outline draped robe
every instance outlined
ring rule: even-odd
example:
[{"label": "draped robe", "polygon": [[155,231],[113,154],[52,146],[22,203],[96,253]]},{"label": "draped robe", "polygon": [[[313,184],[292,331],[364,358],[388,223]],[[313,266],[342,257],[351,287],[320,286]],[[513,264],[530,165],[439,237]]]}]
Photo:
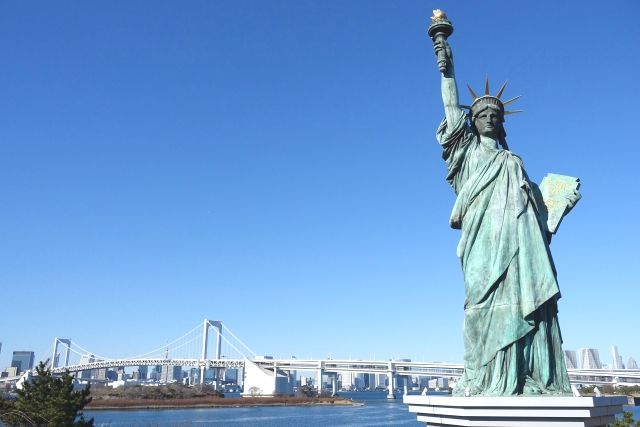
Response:
[{"label": "draped robe", "polygon": [[570,386],[561,345],[561,337],[557,319],[557,300],[560,296],[555,269],[549,248],[546,227],[540,219],[538,204],[520,158],[507,150],[484,146],[470,128],[464,114],[460,114],[453,126],[443,120],[437,133],[448,169],[447,181],[451,184],[457,196],[450,220],[451,227],[462,230],[457,252],[461,260],[465,283],[464,326],[465,370],[453,394],[460,395],[571,394]]}]

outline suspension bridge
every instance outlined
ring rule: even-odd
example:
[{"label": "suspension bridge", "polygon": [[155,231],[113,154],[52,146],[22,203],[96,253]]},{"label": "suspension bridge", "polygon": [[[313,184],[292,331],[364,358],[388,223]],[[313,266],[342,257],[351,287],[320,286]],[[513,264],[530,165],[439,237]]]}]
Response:
[{"label": "suspension bridge", "polygon": [[[251,382],[251,376],[261,375],[273,379],[274,383],[280,377],[290,377],[299,372],[311,372],[316,385],[323,384],[323,377],[327,379],[335,393],[339,375],[350,374],[373,374],[378,378],[385,378],[380,384],[388,389],[389,397],[393,398],[393,390],[397,384],[403,384],[407,392],[408,377],[434,377],[456,379],[463,373],[463,365],[435,362],[418,362],[405,359],[397,360],[359,360],[315,359],[277,359],[257,354],[231,331],[227,325],[223,328],[222,321],[205,320],[174,340],[145,353],[127,357],[113,358],[95,354],[69,338],[55,338],[49,363],[49,367],[55,375],[68,372],[91,381],[91,377],[83,377],[83,373],[114,368],[138,367],[190,367],[200,371],[196,381],[203,384],[207,370],[213,370],[212,382],[217,389],[222,374],[226,370],[236,369],[242,372],[242,378],[238,377],[238,381]],[[601,385],[608,384],[631,385],[640,384],[640,370],[578,369],[568,369],[571,383]],[[1,378],[0,382],[14,382],[33,374],[28,372],[24,375]],[[213,330],[215,345],[211,355],[209,339]]]}]

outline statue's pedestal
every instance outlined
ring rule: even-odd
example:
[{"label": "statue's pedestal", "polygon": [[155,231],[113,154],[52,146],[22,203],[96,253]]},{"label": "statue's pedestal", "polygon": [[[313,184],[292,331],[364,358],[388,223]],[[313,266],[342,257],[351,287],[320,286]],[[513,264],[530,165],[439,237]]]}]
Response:
[{"label": "statue's pedestal", "polygon": [[549,396],[505,397],[466,397],[407,395],[402,399],[404,403],[409,405],[409,411],[417,414],[417,421],[426,422],[428,426],[518,427],[544,426],[553,427],[593,427],[606,426],[614,421],[615,414],[622,412],[622,406],[627,403],[627,398],[623,396],[591,397]]}]

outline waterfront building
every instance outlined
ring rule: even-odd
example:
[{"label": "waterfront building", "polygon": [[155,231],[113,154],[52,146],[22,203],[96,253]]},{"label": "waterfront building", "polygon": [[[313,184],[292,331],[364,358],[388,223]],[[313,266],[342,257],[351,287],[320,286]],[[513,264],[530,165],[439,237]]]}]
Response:
[{"label": "waterfront building", "polygon": [[618,350],[617,346],[612,346],[613,365],[613,369],[619,370],[620,369],[625,369],[625,367],[622,358],[619,353]]},{"label": "waterfront building", "polygon": [[147,379],[148,375],[148,366],[144,365],[140,365],[142,366],[138,366],[138,371],[137,369],[139,379],[143,380]]},{"label": "waterfront building", "polygon": [[633,357],[629,357],[627,365],[627,369],[639,369],[636,361]]},{"label": "waterfront building", "polygon": [[33,368],[34,362],[34,351],[14,351],[12,356],[11,367],[17,368],[18,373],[24,372]]},{"label": "waterfront building", "polygon": [[323,389],[330,388],[333,380],[333,374],[324,373],[321,378],[320,384],[316,384],[316,388],[318,389],[318,392],[321,392]]},{"label": "waterfront building", "polygon": [[115,370],[116,377],[118,381],[127,381],[125,380],[129,377],[128,376],[125,371],[125,368],[123,367],[116,367]]},{"label": "waterfront building", "polygon": [[410,385],[413,389],[418,388],[420,387],[421,379],[421,377],[417,375],[414,375],[408,378],[410,378]]},{"label": "waterfront building", "polygon": [[369,374],[367,373],[363,373],[361,374],[362,380],[362,387],[364,390],[368,390],[370,381],[369,378]]},{"label": "waterfront building", "polygon": [[19,371],[18,367],[7,367],[4,372],[7,374],[2,376],[10,377],[13,377],[18,376],[19,372]]},{"label": "waterfront building", "polygon": [[187,372],[187,380],[189,385],[199,384],[200,374],[200,369],[198,368],[190,368]]},{"label": "waterfront building", "polygon": [[306,377],[302,376],[299,380],[299,386],[302,387],[307,386],[311,386],[313,383],[313,378],[311,377]]},{"label": "waterfront building", "polygon": [[577,358],[576,353],[574,350],[564,350],[565,363],[567,368],[570,369],[574,369],[578,368]]},{"label": "waterfront building", "polygon": [[428,387],[429,383],[429,381],[431,377],[425,376],[418,376],[416,382],[417,385],[420,390],[424,389],[424,387]]},{"label": "waterfront building", "polygon": [[[240,371],[236,368],[227,368],[229,369],[224,369],[222,377],[224,383],[231,383],[238,384],[239,372]],[[295,375],[295,372],[292,372],[292,375]]]},{"label": "waterfront building", "polygon": [[[238,368],[238,370],[236,384],[242,387],[243,387],[244,383],[244,369],[245,368],[242,367]],[[295,380],[297,375],[297,371],[294,371],[290,373],[294,383],[295,385]]]},{"label": "waterfront building", "polygon": [[340,375],[340,385],[341,389],[346,390],[360,390],[366,388],[371,381],[368,374],[353,372],[342,372]]},{"label": "waterfront building", "polygon": [[98,368],[100,369],[96,369],[95,379],[103,381],[105,381],[108,379],[107,372],[107,368]]},{"label": "waterfront building", "polygon": [[[81,356],[79,364],[86,364],[95,362],[95,356],[92,354],[85,354]],[[91,379],[91,378],[96,376],[98,374],[90,370],[84,370],[79,373],[79,378],[84,379]]]},{"label": "waterfront building", "polygon": [[584,369],[602,369],[602,364],[599,357],[599,353],[597,349],[588,348],[584,348],[579,350],[580,365],[579,368]]},{"label": "waterfront building", "polygon": [[257,396],[288,395],[293,393],[293,386],[295,382],[295,378],[288,373],[280,369],[275,371],[264,368],[256,364],[249,360],[245,360],[244,377],[244,390],[241,396]]},{"label": "waterfront building", "polygon": [[360,390],[365,388],[365,374],[363,373],[356,373],[355,378],[355,383],[356,389]]},{"label": "waterfront building", "polygon": [[406,388],[411,389],[413,386],[413,381],[411,376],[400,375],[396,375],[395,378],[395,387],[398,388],[403,388],[408,387]]},{"label": "waterfront building", "polygon": [[161,375],[162,367],[161,365],[158,365],[154,366],[150,373],[148,378],[152,380],[158,381],[159,380]]},{"label": "waterfront building", "polygon": [[376,375],[373,373],[365,373],[364,376],[364,388],[368,390],[374,390],[376,387]]},{"label": "waterfront building", "polygon": [[163,365],[160,378],[160,382],[164,383],[177,382],[182,382],[182,366],[175,366]]},{"label": "waterfront building", "polygon": [[449,380],[448,378],[444,378],[436,377],[438,378],[433,378],[429,379],[427,384],[429,389],[448,389],[449,387]]},{"label": "waterfront building", "polygon": [[340,390],[351,390],[352,382],[353,384],[352,377],[352,376],[350,372],[340,372],[338,375],[338,386]]}]

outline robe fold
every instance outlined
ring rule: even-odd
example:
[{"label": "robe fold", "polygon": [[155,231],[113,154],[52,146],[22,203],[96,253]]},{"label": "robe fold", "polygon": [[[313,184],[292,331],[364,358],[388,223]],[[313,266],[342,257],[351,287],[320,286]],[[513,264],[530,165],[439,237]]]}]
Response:
[{"label": "robe fold", "polygon": [[571,394],[570,387],[562,350],[560,331],[557,320],[557,300],[560,296],[555,270],[547,239],[546,228],[540,219],[537,202],[520,158],[507,150],[485,147],[471,130],[465,116],[461,114],[454,125],[450,127],[445,118],[436,133],[448,168],[447,180],[452,186],[457,196],[449,224],[454,228],[461,229],[461,236],[457,251],[461,261],[465,282],[464,323],[465,371],[453,393],[459,395]]}]

